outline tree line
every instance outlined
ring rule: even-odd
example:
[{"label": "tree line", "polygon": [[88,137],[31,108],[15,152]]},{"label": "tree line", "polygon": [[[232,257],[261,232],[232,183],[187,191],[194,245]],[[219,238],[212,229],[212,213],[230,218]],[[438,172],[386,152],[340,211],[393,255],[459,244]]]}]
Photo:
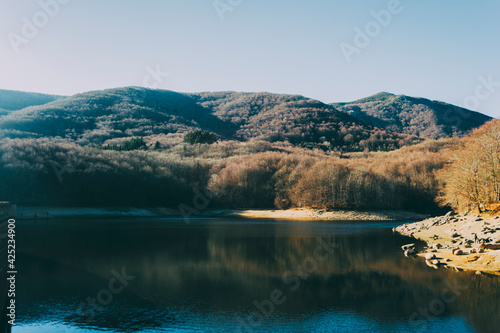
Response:
[{"label": "tree line", "polygon": [[462,139],[448,138],[427,141],[388,152],[359,152],[343,153],[298,147],[286,142],[272,143],[261,141],[222,141],[210,144],[215,138],[209,133],[195,132],[187,137],[186,142],[167,149],[142,149],[146,144],[141,137],[123,143],[123,149],[99,149],[53,139],[0,139],[0,198],[21,204],[38,205],[177,207],[181,204],[192,202],[194,190],[208,193],[211,208],[279,208],[308,207],[322,209],[403,209],[417,211],[436,209],[440,205],[463,211],[477,210],[481,212],[498,209],[500,200],[500,120],[493,120]]}]

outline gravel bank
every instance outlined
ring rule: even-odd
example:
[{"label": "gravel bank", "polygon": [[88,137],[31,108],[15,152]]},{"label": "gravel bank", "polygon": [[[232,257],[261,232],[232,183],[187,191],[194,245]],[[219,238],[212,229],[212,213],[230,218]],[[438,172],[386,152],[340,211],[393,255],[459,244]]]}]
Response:
[{"label": "gravel bank", "polygon": [[[435,268],[442,267],[449,267],[459,270],[468,270],[475,271],[479,274],[484,273],[500,275],[500,216],[467,215],[450,213],[444,216],[432,218],[419,222],[401,225],[393,229],[394,231],[426,242],[427,246],[417,255],[425,258],[428,265]],[[405,251],[410,249],[410,253],[404,252],[407,256],[412,256],[411,246],[406,246]]]}]

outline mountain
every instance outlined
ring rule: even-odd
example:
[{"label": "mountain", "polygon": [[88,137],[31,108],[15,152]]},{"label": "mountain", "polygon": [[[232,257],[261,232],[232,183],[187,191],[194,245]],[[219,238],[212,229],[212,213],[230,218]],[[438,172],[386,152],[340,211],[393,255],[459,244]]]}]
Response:
[{"label": "mountain", "polygon": [[57,100],[64,98],[63,96],[50,95],[44,94],[16,91],[0,89],[0,116],[7,114],[14,110],[19,110],[30,106],[34,106],[41,105]]},{"label": "mountain", "polygon": [[296,95],[285,95],[266,93],[213,92],[197,93],[180,93],[163,90],[155,90],[136,87],[127,87],[79,94],[42,105],[32,106],[13,112],[0,118],[0,136],[28,138],[45,137],[60,138],[86,145],[105,144],[108,140],[138,136],[142,136],[154,140],[159,136],[179,134],[196,129],[208,130],[215,133],[222,139],[245,141],[255,139],[273,142],[286,140],[295,145],[334,147],[344,150],[383,150],[394,149],[406,144],[420,141],[416,137],[387,131],[375,127],[319,101]]},{"label": "mountain", "polygon": [[423,98],[419,98],[382,92],[378,94],[351,102],[345,103],[333,103],[331,105],[348,114],[371,125],[395,132],[418,136],[424,138],[438,138],[453,135],[462,135],[492,119],[492,118],[483,114],[439,101],[433,101]]}]

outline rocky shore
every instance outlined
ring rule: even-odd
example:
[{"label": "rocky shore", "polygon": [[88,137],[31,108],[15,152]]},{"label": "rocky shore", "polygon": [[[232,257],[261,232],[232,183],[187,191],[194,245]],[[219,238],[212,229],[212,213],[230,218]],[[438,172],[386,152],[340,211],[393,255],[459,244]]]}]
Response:
[{"label": "rocky shore", "polygon": [[407,257],[419,256],[425,259],[426,264],[433,268],[446,267],[458,270],[467,270],[474,271],[478,274],[484,273],[500,275],[500,216],[467,215],[450,212],[444,216],[431,218],[419,222],[404,224],[393,229],[395,232],[427,242],[427,246],[417,250],[414,244],[403,245],[402,249]]}]

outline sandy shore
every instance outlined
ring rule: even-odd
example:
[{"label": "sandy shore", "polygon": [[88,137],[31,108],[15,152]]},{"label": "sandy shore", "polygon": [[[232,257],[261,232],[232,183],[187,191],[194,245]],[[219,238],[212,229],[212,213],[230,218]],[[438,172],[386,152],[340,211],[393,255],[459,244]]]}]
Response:
[{"label": "sandy shore", "polygon": [[430,266],[435,268],[442,267],[450,267],[456,270],[467,270],[491,274],[500,275],[500,216],[489,217],[478,215],[468,216],[460,214],[456,215],[450,213],[445,216],[432,218],[419,222],[397,226],[394,231],[426,242],[428,246],[416,255],[429,259],[425,262]]},{"label": "sandy shore", "polygon": [[[258,219],[303,220],[301,221],[314,220],[351,221],[355,220],[392,221],[413,221],[426,218],[430,215],[414,213],[405,211],[352,211],[346,210],[330,211],[307,209],[290,209],[288,210],[207,210],[200,212],[200,217],[236,217]],[[57,207],[18,207],[17,212],[17,218],[22,219],[38,219],[69,218],[73,217],[86,218],[115,217],[169,217],[174,218],[183,217],[182,212],[176,209],[160,208],[148,208],[144,209],[126,208],[79,208]]]},{"label": "sandy shore", "polygon": [[344,210],[330,211],[307,209],[290,209],[286,210],[238,210],[230,211],[226,214],[247,218],[252,218],[294,220],[328,220],[347,221],[356,220],[389,221],[416,220],[429,217],[429,215],[403,211],[356,211]]}]

